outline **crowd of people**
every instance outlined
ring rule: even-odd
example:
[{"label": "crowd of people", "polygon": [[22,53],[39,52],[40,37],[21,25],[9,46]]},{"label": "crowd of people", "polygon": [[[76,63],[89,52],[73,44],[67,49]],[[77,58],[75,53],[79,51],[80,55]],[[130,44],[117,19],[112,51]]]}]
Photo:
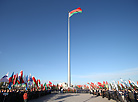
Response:
[{"label": "crowd of people", "polygon": [[118,101],[123,102],[138,102],[138,89],[134,90],[129,88],[129,89],[122,90],[118,90],[118,91],[115,89],[111,90],[107,89],[92,89],[90,90],[90,94],[93,94],[98,96],[102,96],[102,98],[106,98],[104,97],[108,98],[108,100],[112,99],[117,101],[118,102]]},{"label": "crowd of people", "polygon": [[[66,84],[57,85],[51,84],[53,83],[49,81],[47,85],[46,83],[42,84],[40,81],[40,79],[36,79],[33,75],[32,77],[31,74],[23,77],[23,71],[21,70],[22,71],[18,74],[14,74],[14,71],[10,77],[8,77],[8,74],[4,75],[0,80],[1,84],[0,89],[0,102],[26,102],[29,100],[31,100],[51,93],[51,90],[60,90],[61,93],[70,92],[78,93],[81,92],[89,92],[87,91],[90,89],[90,93],[98,96],[107,97],[109,101],[111,99],[118,101],[125,102],[138,102],[138,82],[137,80],[137,84],[133,81],[129,79],[128,82],[120,78],[120,80],[121,82],[116,83],[114,80],[112,83],[110,83],[103,81],[103,83],[99,82],[92,83],[86,83],[90,86],[82,85],[72,86],[72,88],[68,88]],[[77,89],[81,89],[82,88],[83,90],[79,90]],[[86,90],[83,89],[88,89],[88,90]],[[66,87],[63,87],[64,86]]]},{"label": "crowd of people", "polygon": [[[45,90],[34,88],[30,89],[32,90],[28,89],[29,90],[21,89],[1,89],[0,92],[0,102],[28,102],[28,100],[30,100],[35,99],[40,97],[51,93],[51,89]],[[138,89],[135,90],[130,88],[123,90],[118,90],[114,89],[110,90],[107,88],[100,88],[102,89],[98,88],[98,89],[93,88],[91,89],[90,90],[90,94],[92,94],[98,96],[102,96],[102,98],[108,98],[108,100],[112,99],[118,102],[138,102]],[[70,92],[74,92],[77,93],[76,89],[73,91]],[[65,90],[68,92],[69,92],[71,91],[69,90]],[[60,91],[62,91],[61,89]],[[64,89],[63,91],[65,91]]]},{"label": "crowd of people", "polygon": [[0,92],[0,102],[28,102],[28,100],[30,100],[35,99],[40,97],[51,93],[51,90],[46,90],[36,89],[34,88],[30,90],[15,89],[9,89],[11,90],[7,89],[1,89]]}]

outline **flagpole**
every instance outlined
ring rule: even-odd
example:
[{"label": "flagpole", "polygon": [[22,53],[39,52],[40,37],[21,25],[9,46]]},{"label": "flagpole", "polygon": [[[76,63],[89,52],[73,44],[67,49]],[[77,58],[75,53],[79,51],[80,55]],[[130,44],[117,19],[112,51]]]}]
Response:
[{"label": "flagpole", "polygon": [[70,22],[69,11],[68,13],[68,87],[72,86],[71,85],[71,78],[70,73],[71,75],[70,70]]}]

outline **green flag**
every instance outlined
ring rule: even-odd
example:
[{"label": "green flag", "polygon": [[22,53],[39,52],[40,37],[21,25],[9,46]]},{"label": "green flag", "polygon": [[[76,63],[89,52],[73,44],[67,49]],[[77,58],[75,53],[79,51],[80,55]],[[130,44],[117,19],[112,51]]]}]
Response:
[{"label": "green flag", "polygon": [[45,85],[45,90],[47,90],[47,86],[45,82],[44,87]]}]

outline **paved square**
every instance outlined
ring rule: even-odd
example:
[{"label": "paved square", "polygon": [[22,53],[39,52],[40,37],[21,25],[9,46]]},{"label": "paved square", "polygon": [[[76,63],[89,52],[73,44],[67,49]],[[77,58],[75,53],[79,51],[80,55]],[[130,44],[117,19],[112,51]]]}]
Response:
[{"label": "paved square", "polygon": [[116,101],[111,99],[111,100],[106,99],[108,98],[102,98],[101,96],[97,96],[87,93],[63,93],[65,94],[59,93],[61,94],[51,94],[41,97],[37,99],[31,100],[28,102],[116,102]]}]

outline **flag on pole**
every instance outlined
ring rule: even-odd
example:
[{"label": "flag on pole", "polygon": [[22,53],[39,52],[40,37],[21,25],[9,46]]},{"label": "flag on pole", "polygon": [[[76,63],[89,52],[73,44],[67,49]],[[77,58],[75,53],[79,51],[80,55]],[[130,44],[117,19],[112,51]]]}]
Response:
[{"label": "flag on pole", "polygon": [[136,87],[134,86],[136,86],[133,81],[129,80],[128,80],[130,85],[132,89],[136,90]]},{"label": "flag on pole", "polygon": [[121,82],[126,86],[124,87],[129,87],[129,86],[126,81],[125,81],[121,78],[120,77]]},{"label": "flag on pole", "polygon": [[52,82],[50,80],[48,84],[50,85],[48,86],[52,86]]},{"label": "flag on pole", "polygon": [[122,89],[126,89],[125,88],[120,82],[120,84],[122,88]]},{"label": "flag on pole", "polygon": [[9,83],[10,83],[14,80],[13,79],[14,72],[13,72],[9,79]]},{"label": "flag on pole", "polygon": [[43,84],[41,84],[41,91],[43,88]]},{"label": "flag on pole", "polygon": [[106,88],[109,88],[108,82],[106,80]]},{"label": "flag on pole", "polygon": [[8,78],[9,80],[8,76],[8,72],[7,74],[3,76],[0,80],[0,82],[9,82]]},{"label": "flag on pole", "polygon": [[23,79],[26,86],[26,91],[28,87],[28,74],[27,77],[25,74],[23,78]]},{"label": "flag on pole", "polygon": [[113,90],[111,89],[111,85],[109,83],[109,91]]},{"label": "flag on pole", "polygon": [[23,78],[23,71],[21,70],[20,74],[19,72],[19,77],[20,83],[24,83]]},{"label": "flag on pole", "polygon": [[8,88],[10,89],[13,81],[14,71],[9,79],[9,84]]},{"label": "flag on pole", "polygon": [[45,82],[44,87],[44,89],[47,90],[47,86]]},{"label": "flag on pole", "polygon": [[70,13],[69,11],[69,17],[70,17],[74,14],[78,13],[82,13],[82,9],[80,7],[76,9],[71,11]]},{"label": "flag on pole", "polygon": [[30,74],[28,78],[28,83],[30,83],[30,85],[33,81],[31,74]]},{"label": "flag on pole", "polygon": [[116,82],[114,80],[113,82],[114,84],[117,91],[118,91],[118,87]]},{"label": "flag on pole", "polygon": [[42,85],[41,84],[40,79],[37,79],[38,86]]},{"label": "flag on pole", "polygon": [[36,86],[38,87],[37,81],[36,80],[34,76],[32,76],[33,81]]},{"label": "flag on pole", "polygon": [[14,76],[13,85],[17,84],[16,83],[20,84],[20,82],[18,80],[18,73],[15,75]]}]

